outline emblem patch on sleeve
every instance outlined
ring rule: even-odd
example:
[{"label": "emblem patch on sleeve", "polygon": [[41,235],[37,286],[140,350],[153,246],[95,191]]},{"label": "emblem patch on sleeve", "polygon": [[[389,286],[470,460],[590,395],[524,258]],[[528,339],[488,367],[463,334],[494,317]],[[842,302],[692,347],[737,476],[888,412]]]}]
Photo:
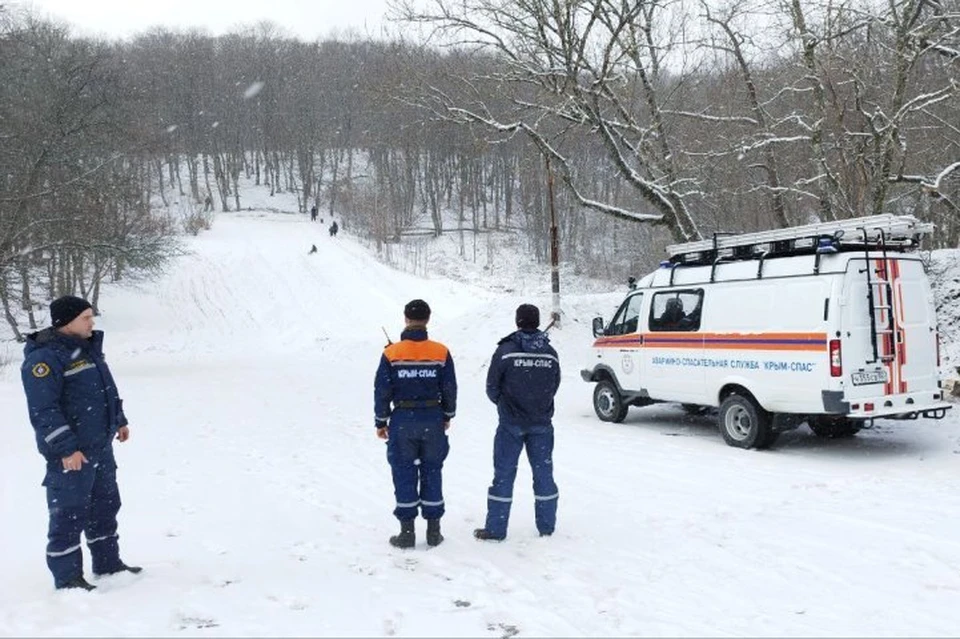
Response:
[{"label": "emblem patch on sleeve", "polygon": [[42,378],[47,376],[50,372],[50,367],[42,362],[38,363],[32,367],[32,373],[34,377],[38,378]]}]

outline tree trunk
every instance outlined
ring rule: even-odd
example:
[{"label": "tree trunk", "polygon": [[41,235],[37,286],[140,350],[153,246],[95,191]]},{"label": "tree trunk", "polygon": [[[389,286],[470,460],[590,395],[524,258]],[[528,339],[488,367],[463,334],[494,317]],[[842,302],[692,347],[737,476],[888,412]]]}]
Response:
[{"label": "tree trunk", "polygon": [[12,313],[10,305],[10,297],[7,288],[7,279],[5,274],[0,274],[0,303],[2,303],[5,318],[15,338],[18,342],[22,342],[26,340],[20,331],[15,317]]},{"label": "tree trunk", "polygon": [[157,158],[155,161],[158,177],[158,184],[159,194],[165,208],[169,206],[165,193],[164,176],[163,167],[161,159]]},{"label": "tree trunk", "polygon": [[21,280],[21,292],[22,308],[27,312],[29,327],[34,330],[38,329],[33,306],[33,302],[31,298],[29,271],[25,263],[20,260],[18,267]]}]

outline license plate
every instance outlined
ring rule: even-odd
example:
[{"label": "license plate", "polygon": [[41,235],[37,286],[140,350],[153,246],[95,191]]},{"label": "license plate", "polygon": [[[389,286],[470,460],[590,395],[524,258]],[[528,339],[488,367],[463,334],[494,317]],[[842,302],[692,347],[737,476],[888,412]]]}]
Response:
[{"label": "license plate", "polygon": [[854,386],[885,383],[888,381],[887,370],[877,370],[875,371],[863,371],[853,372],[851,375],[851,380]]}]

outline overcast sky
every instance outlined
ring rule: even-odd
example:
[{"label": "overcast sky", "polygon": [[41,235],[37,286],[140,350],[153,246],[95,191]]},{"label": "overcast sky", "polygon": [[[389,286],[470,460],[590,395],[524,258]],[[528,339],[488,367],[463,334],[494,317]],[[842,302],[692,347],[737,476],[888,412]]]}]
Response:
[{"label": "overcast sky", "polygon": [[270,20],[302,39],[309,41],[328,36],[335,31],[342,35],[350,28],[361,36],[380,36],[384,26],[387,0],[23,0],[12,3],[32,7],[38,14],[70,23],[78,35],[100,35],[113,38],[130,36],[154,26],[162,25],[173,28],[202,27],[214,35],[221,34],[239,25],[253,24],[262,20]]}]

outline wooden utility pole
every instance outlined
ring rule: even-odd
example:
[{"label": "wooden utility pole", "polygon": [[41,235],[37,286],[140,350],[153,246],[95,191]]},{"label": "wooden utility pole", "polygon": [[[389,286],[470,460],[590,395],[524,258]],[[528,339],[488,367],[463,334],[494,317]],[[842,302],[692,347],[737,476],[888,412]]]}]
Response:
[{"label": "wooden utility pole", "polygon": [[551,325],[556,328],[560,328],[560,288],[559,265],[559,240],[554,198],[554,180],[549,156],[545,156],[548,184],[548,197],[550,213],[550,237],[551,259],[551,271],[553,306],[551,317]]}]

